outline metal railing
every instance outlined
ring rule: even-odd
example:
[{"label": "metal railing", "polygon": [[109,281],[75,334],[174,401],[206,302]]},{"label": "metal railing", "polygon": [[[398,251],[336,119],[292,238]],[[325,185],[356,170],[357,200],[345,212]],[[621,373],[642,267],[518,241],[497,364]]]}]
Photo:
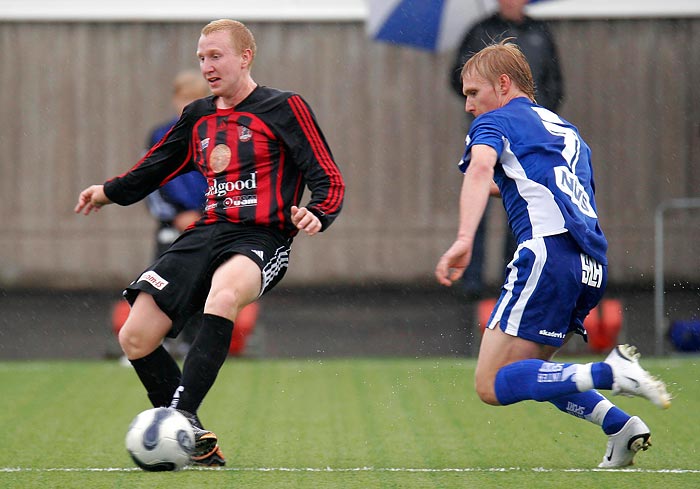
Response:
[{"label": "metal railing", "polygon": [[665,304],[664,261],[664,214],[669,210],[700,208],[700,198],[683,198],[681,199],[675,199],[663,202],[657,206],[655,213],[655,326],[655,354],[660,355],[664,354],[664,347],[665,343],[664,339],[667,327]]}]

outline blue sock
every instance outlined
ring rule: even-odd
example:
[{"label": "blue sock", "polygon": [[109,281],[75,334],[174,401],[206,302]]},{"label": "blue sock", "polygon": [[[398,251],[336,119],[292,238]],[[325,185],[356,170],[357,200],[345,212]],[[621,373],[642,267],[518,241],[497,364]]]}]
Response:
[{"label": "blue sock", "polygon": [[608,389],[612,388],[612,371],[609,365],[602,362],[584,365],[579,364],[557,363],[534,359],[529,359],[512,363],[502,368],[498,371],[495,379],[494,388],[497,399],[501,405],[508,405],[525,400],[546,401],[596,388]]},{"label": "blue sock", "polygon": [[516,362],[503,367],[497,373],[494,386],[496,397],[501,405],[507,405],[526,400],[546,401],[551,399],[579,392],[572,378],[571,364],[553,363],[535,359],[529,359]]},{"label": "blue sock", "polygon": [[598,362],[591,365],[591,374],[593,381],[594,386],[599,389],[603,389],[608,390],[612,389],[613,380],[613,376],[612,369],[607,363],[602,362]]},{"label": "blue sock", "polygon": [[590,391],[563,396],[549,401],[560,410],[577,417],[585,419],[602,427],[603,431],[609,435],[618,432],[624,425],[629,420],[630,416],[615,406],[596,390],[588,390]]},{"label": "blue sock", "polygon": [[631,416],[614,405],[608,412],[605,417],[602,426],[604,432],[608,435],[616,433],[622,429],[625,424],[630,418]]}]

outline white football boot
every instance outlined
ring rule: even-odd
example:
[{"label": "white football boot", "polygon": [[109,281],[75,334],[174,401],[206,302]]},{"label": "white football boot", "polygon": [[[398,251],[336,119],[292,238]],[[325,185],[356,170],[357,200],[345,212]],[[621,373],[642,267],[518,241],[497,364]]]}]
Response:
[{"label": "white football boot", "polygon": [[633,465],[636,453],[641,450],[646,450],[651,446],[649,429],[645,423],[637,416],[633,416],[628,420],[620,431],[608,437],[607,449],[602,461],[598,466],[600,468],[621,468]]},{"label": "white football boot", "polygon": [[628,396],[637,396],[646,398],[659,407],[663,409],[669,408],[671,404],[671,396],[667,391],[665,383],[654,377],[640,366],[639,361],[640,355],[635,346],[625,345],[617,345],[610,353],[604,362],[611,366],[613,374],[613,380],[612,393]]}]

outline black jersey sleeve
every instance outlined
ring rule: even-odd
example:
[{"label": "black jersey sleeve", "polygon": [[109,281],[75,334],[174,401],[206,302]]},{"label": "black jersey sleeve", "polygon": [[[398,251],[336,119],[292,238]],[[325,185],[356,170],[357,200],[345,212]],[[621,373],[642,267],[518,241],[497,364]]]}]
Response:
[{"label": "black jersey sleeve", "polygon": [[281,133],[285,144],[293,160],[304,176],[304,180],[312,193],[306,207],[320,219],[323,231],[334,221],[342,208],[345,190],[345,185],[341,172],[334,159],[330,149],[311,109],[301,96],[294,94],[288,98],[286,102],[292,114]]},{"label": "black jersey sleeve", "polygon": [[198,118],[197,101],[185,108],[181,117],[171,130],[142,158],[128,171],[105,182],[104,189],[106,196],[112,201],[121,205],[129,205],[139,201],[164,184],[181,174],[198,169],[192,163],[191,135],[193,122]]}]

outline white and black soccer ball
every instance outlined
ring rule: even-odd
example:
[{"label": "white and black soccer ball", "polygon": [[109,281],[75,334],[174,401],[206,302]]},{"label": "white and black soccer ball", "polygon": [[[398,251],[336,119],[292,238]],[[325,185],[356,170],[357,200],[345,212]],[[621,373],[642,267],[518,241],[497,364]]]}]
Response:
[{"label": "white and black soccer ball", "polygon": [[181,469],[191,462],[191,455],[195,445],[194,433],[190,422],[180,413],[174,409],[161,407],[147,410],[138,414],[131,423],[126,436],[126,447],[134,462],[142,469],[148,471],[172,471]]}]

